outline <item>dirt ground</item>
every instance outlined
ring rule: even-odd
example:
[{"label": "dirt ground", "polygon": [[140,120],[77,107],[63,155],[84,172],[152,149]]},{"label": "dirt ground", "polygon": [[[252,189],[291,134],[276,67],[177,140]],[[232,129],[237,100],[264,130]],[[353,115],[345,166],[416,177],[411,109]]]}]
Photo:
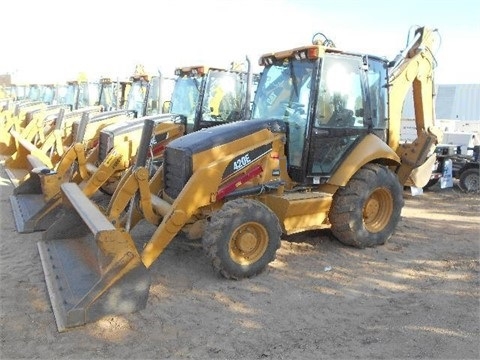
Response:
[{"label": "dirt ground", "polygon": [[[480,251],[480,194],[464,194],[456,187],[448,189],[433,188],[422,195],[413,197],[405,191],[406,203],[397,232],[385,245],[362,250],[341,245],[328,231],[314,232],[285,238],[275,260],[265,272],[254,278],[240,281],[225,280],[214,273],[199,243],[178,237],[151,267],[152,284],[146,309],[124,316],[111,316],[94,323],[62,333],[58,333],[47,292],[36,241],[41,237],[40,233],[20,234],[16,232],[8,198],[13,190],[1,167],[0,320],[0,359],[346,359],[480,359],[479,255]],[[133,233],[138,240],[148,239],[154,229],[143,223]]]}]

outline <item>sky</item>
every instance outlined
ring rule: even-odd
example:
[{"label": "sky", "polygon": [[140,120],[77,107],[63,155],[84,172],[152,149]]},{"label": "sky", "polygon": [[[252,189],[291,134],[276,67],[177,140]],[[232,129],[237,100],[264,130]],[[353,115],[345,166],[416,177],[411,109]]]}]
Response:
[{"label": "sky", "polygon": [[176,67],[198,65],[229,67],[232,62],[244,62],[247,57],[259,72],[258,59],[263,54],[311,44],[312,36],[319,31],[325,34],[342,50],[377,55],[392,60],[406,45],[409,29],[413,26],[425,26],[438,29],[441,41],[435,54],[438,65],[435,71],[436,84],[480,84],[480,6],[478,0],[364,0],[137,0],[133,1],[107,0],[8,0],[2,4],[2,38],[0,56],[0,74],[11,74],[12,82],[47,83],[62,83],[76,79],[79,73],[85,73],[92,82],[102,77],[127,78],[133,73],[136,64],[143,64],[149,73],[172,77]]}]

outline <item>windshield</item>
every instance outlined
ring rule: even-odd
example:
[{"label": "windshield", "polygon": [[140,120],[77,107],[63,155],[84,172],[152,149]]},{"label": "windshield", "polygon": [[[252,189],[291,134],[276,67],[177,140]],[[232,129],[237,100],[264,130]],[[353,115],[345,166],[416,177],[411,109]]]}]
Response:
[{"label": "windshield", "polygon": [[154,115],[159,113],[160,93],[160,88],[161,84],[160,83],[161,79],[157,76],[153,76],[150,80],[148,99],[147,108],[147,114],[150,115]]},{"label": "windshield", "polygon": [[196,77],[185,76],[177,78],[171,97],[171,105],[170,112],[176,114],[187,116],[187,123],[193,123],[194,121],[196,105],[199,97],[202,79],[200,76]]},{"label": "windshield", "polygon": [[276,63],[265,68],[261,76],[256,92],[253,107],[252,119],[275,119],[284,120],[288,125],[287,129],[288,147],[288,161],[290,166],[301,166],[302,158],[302,153],[305,141],[310,95],[310,87],[315,61],[303,60],[286,59],[281,62]]},{"label": "windshield", "polygon": [[282,62],[266,67],[262,75],[256,91],[252,119],[265,119],[270,118],[288,120],[293,114],[300,115],[306,115],[309,103],[310,87],[311,77],[314,65],[314,61],[299,61],[287,59]]},{"label": "windshield", "polygon": [[99,95],[99,105],[101,105],[103,109],[108,110],[106,111],[117,109],[117,100],[115,94],[115,92],[116,84],[112,82],[107,83],[107,82],[100,84],[101,91]]},{"label": "windshield", "polygon": [[146,110],[144,104],[148,90],[148,85],[149,85],[148,81],[142,80],[134,81],[128,94],[128,99],[127,110],[135,110],[138,117],[144,116],[144,110]]},{"label": "windshield", "polygon": [[34,101],[40,101],[41,99],[41,90],[40,86],[36,85],[32,85],[29,90],[28,95],[29,100]]},{"label": "windshield", "polygon": [[46,86],[44,89],[42,96],[42,101],[45,103],[50,105],[54,103],[53,102],[55,97],[55,87],[53,86]]},{"label": "windshield", "polygon": [[55,103],[58,104],[68,104],[72,105],[72,103],[68,103],[67,100],[68,90],[70,85],[59,85],[57,88],[55,98]]},{"label": "windshield", "polygon": [[247,80],[247,74],[235,72],[218,70],[211,70],[207,79],[204,99],[202,105],[202,119],[206,121],[233,121],[240,120],[243,114],[243,109],[245,108]]},{"label": "windshield", "polygon": [[28,89],[29,87],[25,85],[14,85],[13,90],[14,93],[17,100],[22,100],[26,98],[28,94]]}]

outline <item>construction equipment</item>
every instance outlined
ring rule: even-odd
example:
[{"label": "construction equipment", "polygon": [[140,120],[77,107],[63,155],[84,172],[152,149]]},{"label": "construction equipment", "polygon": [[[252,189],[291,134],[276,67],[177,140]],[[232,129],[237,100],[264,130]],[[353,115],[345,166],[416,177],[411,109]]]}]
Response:
[{"label": "construction equipment", "polygon": [[[32,169],[26,158],[32,151],[43,158],[50,157],[51,161],[44,162],[44,166],[53,170],[52,165],[56,165],[63,151],[60,141],[67,147],[71,145],[71,140],[76,136],[64,131],[57,131],[47,144],[40,149],[44,145],[45,137],[51,130],[65,128],[61,121],[54,126],[46,125],[39,121],[28,123],[29,129],[24,129],[28,120],[23,120],[22,114],[15,117],[11,115],[10,120],[4,121],[6,125],[2,129],[0,146],[2,150],[2,155],[12,155],[13,159],[9,163],[11,167],[24,173]],[[100,105],[105,109],[111,110],[115,107],[119,107],[118,100],[125,97],[132,83],[128,82],[112,84],[110,79],[102,78],[99,84],[92,87],[92,83],[84,81],[72,82],[70,90],[75,97],[73,103],[80,105],[80,98],[90,103],[93,96],[97,99],[94,106],[90,106],[88,110],[97,110]],[[125,107],[129,111],[128,119],[132,111],[136,118],[139,112],[143,114],[147,112],[148,100],[148,90],[136,98],[129,98]],[[118,116],[105,115],[102,121],[93,121],[87,130],[93,132],[91,137],[87,134],[87,140],[97,143],[100,129],[112,123],[110,119],[121,120]],[[75,130],[81,120],[78,116],[75,122],[65,122],[69,125],[66,129]],[[39,134],[40,143],[32,143],[32,134]],[[14,184],[18,184],[23,181],[24,177],[11,179]],[[52,145],[53,138],[58,138],[54,141],[58,145],[52,153]],[[59,135],[63,135],[63,139],[58,139]],[[68,105],[55,105],[59,107]],[[113,94],[118,91],[119,95]],[[140,81],[135,80],[133,84]],[[82,112],[76,114],[81,116]],[[38,165],[38,161],[33,162]]]},{"label": "construction equipment", "polygon": [[[390,63],[380,57],[341,51],[327,37],[315,37],[312,45],[262,56],[259,63],[264,66],[255,95],[251,119],[200,130],[174,140],[165,149],[162,165],[150,182],[146,168],[141,160],[121,179],[105,214],[87,198],[76,183],[62,183],[61,190],[66,207],[61,217],[48,228],[38,246],[49,294],[59,331],[94,321],[106,315],[127,313],[145,308],[151,280],[147,270],[177,234],[184,230],[192,237],[201,234],[203,247],[215,270],[227,278],[238,279],[251,277],[261,272],[275,257],[282,233],[289,234],[315,229],[330,228],[334,236],[344,244],[361,247],[383,244],[394,233],[403,205],[403,185],[410,182],[417,186],[431,175],[428,166],[440,134],[433,126],[433,71],[435,64],[433,49],[435,31],[422,27],[415,30],[413,39],[399,57]],[[419,138],[409,144],[399,144],[401,111],[405,95],[412,85]],[[137,247],[129,232],[140,217],[158,226],[149,241]]]},{"label": "construction equipment", "polygon": [[18,130],[24,127],[26,122],[25,116],[27,112],[37,109],[41,108],[45,108],[47,105],[40,101],[35,102],[19,100],[17,101],[9,102],[6,107],[5,105],[0,113],[1,127],[2,132],[8,132],[12,128]]},{"label": "construction equipment", "polygon": [[[26,122],[25,127],[18,132],[22,138],[35,144],[40,145],[45,141],[45,137],[52,131],[60,112],[66,112],[70,111],[70,107],[67,105],[48,105],[47,107],[33,110],[27,113],[25,119]],[[18,145],[15,146],[18,150]],[[14,131],[13,128],[10,132]]]},{"label": "construction equipment", "polygon": [[72,111],[66,111],[61,105],[51,118],[45,118],[45,121],[38,121],[35,130],[39,132],[44,131],[42,141],[38,142],[31,136],[25,136],[29,133],[25,130],[21,133],[14,130],[10,130],[10,134],[16,143],[16,151],[10,156],[5,159],[5,169],[15,187],[16,186],[26,180],[32,167],[28,159],[29,156],[34,156],[52,170],[61,159],[64,154],[73,143],[73,137],[72,132],[74,127],[74,123],[80,121],[83,115],[88,113],[90,117],[101,112],[102,108],[99,106],[94,106]]},{"label": "construction equipment", "polygon": [[[22,168],[21,164],[27,164],[26,158],[19,158],[34,150],[35,146],[43,149],[44,156],[47,156],[46,150],[50,150],[49,155],[54,164],[63,153],[62,147],[58,146],[52,153],[52,143],[45,139],[55,127],[55,133],[50,136],[50,140],[54,139],[56,145],[60,145],[69,146],[72,139],[71,131],[73,120],[79,120],[83,112],[87,111],[116,110],[115,102],[117,97],[114,93],[115,89],[110,79],[102,78],[99,83],[92,83],[85,80],[68,81],[66,87],[56,89],[55,104],[47,107],[43,101],[29,101],[10,103],[8,107],[0,113],[0,154],[15,157],[16,169]],[[42,112],[61,108],[81,110],[65,116],[65,121],[55,121],[55,126],[52,126],[53,119],[50,115],[49,121],[44,121],[37,120]],[[38,134],[41,143],[28,144],[32,139],[32,134]],[[33,123],[30,119],[36,111],[37,121]],[[19,143],[26,145],[21,149]],[[16,134],[16,138],[12,135],[11,130]],[[29,166],[22,169],[28,171]],[[50,166],[48,161],[45,166]],[[62,137],[60,142],[58,136]],[[28,123],[29,129],[26,129]]]},{"label": "construction equipment", "polygon": [[[33,150],[27,146],[21,155],[31,164],[29,168],[35,168],[29,180],[14,190],[11,201],[18,232],[29,232],[45,230],[57,216],[61,203],[60,184],[69,180],[82,184],[83,193],[90,198],[99,190],[110,195],[114,192],[124,172],[133,165],[145,120],[150,119],[155,122],[155,126],[150,154],[152,167],[161,159],[166,145],[173,140],[189,132],[240,119],[232,117],[232,113],[245,114],[249,111],[249,94],[248,79],[253,76],[249,67],[248,72],[198,66],[179,68],[176,72],[179,77],[176,82],[173,95],[176,112],[172,114],[152,115],[131,121],[116,123],[103,128],[100,132],[97,148],[79,167],[74,178],[65,177],[68,168],[62,164],[53,172],[42,150]],[[219,109],[220,100],[219,95],[228,99],[228,105],[223,104]],[[210,113],[216,103],[217,116],[213,118]]]},{"label": "construction equipment", "polygon": [[34,102],[22,102],[14,105],[14,109],[10,108],[5,110],[0,113],[1,126],[0,127],[0,154],[7,156],[14,154],[17,149],[18,144],[10,133],[13,130],[31,139],[32,136],[43,134],[43,123],[48,118],[48,123],[51,123],[52,119],[48,115],[58,114],[60,108],[65,107],[61,105],[48,105],[42,102],[36,101]]},{"label": "construction equipment", "polygon": [[222,124],[249,118],[249,104],[254,85],[254,75],[251,70],[250,60],[246,57],[247,71],[217,68],[205,66],[193,66],[176,68],[174,73],[177,77],[170,101],[166,102],[163,106],[163,111],[186,116],[187,122],[187,133]]},{"label": "construction equipment", "polygon": [[[84,111],[74,115],[81,116],[81,120],[74,120],[71,125],[71,145],[66,149],[58,162],[52,167],[48,167],[50,158],[48,153],[43,152],[26,141],[19,141],[23,151],[9,163],[7,159],[5,169],[12,182],[16,185],[13,193],[20,197],[24,194],[30,195],[12,203],[13,209],[16,221],[30,216],[37,211],[39,206],[59,192],[59,187],[62,182],[80,179],[85,176],[87,162],[96,157],[96,149],[101,130],[107,126],[119,122],[135,120],[135,111],[121,110],[106,112],[96,112],[94,107],[91,111]],[[17,223],[18,228],[22,223]]]},{"label": "construction equipment", "polygon": [[57,86],[55,100],[57,104],[66,104],[71,106],[72,110],[75,110],[95,105],[99,97],[98,92],[99,92],[98,88],[101,84],[84,81],[74,80],[73,81],[69,81],[63,86]]},{"label": "construction equipment", "polygon": [[61,104],[67,104],[71,106],[73,110],[94,106],[102,106],[104,111],[118,110],[122,108],[119,103],[119,99],[125,99],[126,91],[131,82],[116,82],[107,77],[101,77],[99,81],[93,82],[88,81],[85,73],[80,73],[77,79],[72,81],[68,81],[65,85],[57,87],[55,99],[56,103]]}]

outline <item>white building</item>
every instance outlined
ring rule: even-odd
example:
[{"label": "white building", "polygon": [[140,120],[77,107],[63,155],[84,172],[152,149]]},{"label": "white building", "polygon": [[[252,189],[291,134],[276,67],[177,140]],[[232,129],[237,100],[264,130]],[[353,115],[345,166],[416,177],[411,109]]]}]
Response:
[{"label": "white building", "polygon": [[[436,126],[440,127],[445,133],[444,143],[448,143],[462,141],[462,145],[470,147],[473,146],[472,134],[479,138],[480,130],[480,84],[449,84],[447,85],[437,85],[437,91],[435,103]],[[413,98],[410,90],[407,95],[403,110],[402,119],[402,130],[401,137],[402,141],[412,141],[416,136],[414,117]]]}]

